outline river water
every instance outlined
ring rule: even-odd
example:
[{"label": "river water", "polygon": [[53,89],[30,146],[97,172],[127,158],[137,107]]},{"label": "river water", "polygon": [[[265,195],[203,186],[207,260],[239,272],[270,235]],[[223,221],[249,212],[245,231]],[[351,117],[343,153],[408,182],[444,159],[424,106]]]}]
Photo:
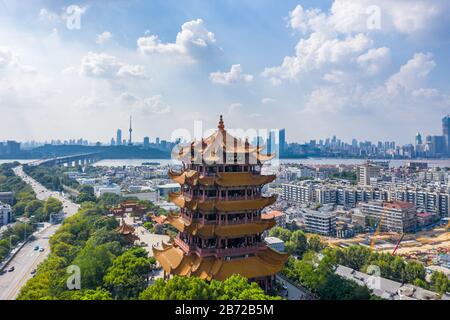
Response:
[{"label": "river water", "polygon": [[[347,165],[355,165],[364,163],[366,159],[346,159],[324,158],[309,158],[307,159],[283,159],[279,160],[281,164],[293,163],[294,164],[317,165],[336,165],[340,164]],[[140,166],[144,162],[156,162],[162,165],[172,164],[176,163],[169,159],[106,159],[93,164],[96,166]],[[437,159],[419,160],[409,160],[406,159],[402,160],[389,160],[390,167],[399,167],[404,165],[409,162],[427,162],[429,167],[450,167],[450,159],[446,160]],[[386,161],[385,159],[378,161]]]},{"label": "river water", "polygon": [[[355,165],[364,163],[366,159],[352,159],[320,158],[308,158],[306,159],[281,159],[279,160],[281,164],[291,163],[295,164],[316,165],[337,165],[341,164],[346,165]],[[169,159],[106,159],[95,163],[94,166],[140,166],[143,162],[160,163],[161,165],[176,164],[180,162],[175,162]],[[409,162],[427,162],[429,167],[450,167],[450,159],[442,160],[444,159],[406,160],[408,159],[398,160],[389,160],[381,159],[380,161],[389,161],[391,167],[397,167],[402,166]],[[24,164],[36,161],[32,159],[22,160],[17,160],[13,159],[11,160],[0,160],[0,164],[17,161]]]}]

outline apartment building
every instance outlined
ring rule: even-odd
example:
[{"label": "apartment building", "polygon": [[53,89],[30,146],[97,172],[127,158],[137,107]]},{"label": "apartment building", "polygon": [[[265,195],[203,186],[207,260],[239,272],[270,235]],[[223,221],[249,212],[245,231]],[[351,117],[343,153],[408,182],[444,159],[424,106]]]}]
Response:
[{"label": "apartment building", "polygon": [[320,234],[327,236],[336,236],[336,212],[330,211],[321,211],[307,210],[304,214],[305,221],[305,225],[307,232]]},{"label": "apartment building", "polygon": [[10,223],[12,220],[12,210],[10,205],[0,202],[0,226],[6,225]]},{"label": "apartment building", "polygon": [[416,207],[412,204],[407,202],[393,201],[388,202],[380,201],[372,201],[360,204],[361,213],[369,220],[376,221],[382,231],[392,231],[401,233],[414,231],[416,228]]}]

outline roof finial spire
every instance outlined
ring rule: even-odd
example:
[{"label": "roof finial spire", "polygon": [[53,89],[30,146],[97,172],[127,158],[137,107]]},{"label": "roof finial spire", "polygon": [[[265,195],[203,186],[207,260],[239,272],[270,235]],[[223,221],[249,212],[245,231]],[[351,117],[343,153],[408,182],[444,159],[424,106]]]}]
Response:
[{"label": "roof finial spire", "polygon": [[224,116],[220,115],[220,118],[218,126],[219,130],[223,131],[225,127],[224,124],[223,117]]}]

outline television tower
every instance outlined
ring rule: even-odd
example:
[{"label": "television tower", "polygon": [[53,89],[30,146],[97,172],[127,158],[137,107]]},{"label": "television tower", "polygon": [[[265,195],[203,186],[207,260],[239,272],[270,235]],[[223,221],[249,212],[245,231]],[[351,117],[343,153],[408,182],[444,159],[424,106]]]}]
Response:
[{"label": "television tower", "polygon": [[129,140],[128,145],[131,146],[132,146],[132,118],[130,114],[130,120],[129,135]]}]

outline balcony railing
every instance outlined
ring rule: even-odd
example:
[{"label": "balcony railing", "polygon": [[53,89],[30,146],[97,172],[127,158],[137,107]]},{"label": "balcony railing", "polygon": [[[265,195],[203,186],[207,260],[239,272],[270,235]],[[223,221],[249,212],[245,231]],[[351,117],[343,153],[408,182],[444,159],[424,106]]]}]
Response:
[{"label": "balcony railing", "polygon": [[179,238],[175,238],[174,241],[184,252],[188,253],[188,252],[197,254],[199,257],[203,257],[214,256],[219,258],[228,256],[232,256],[249,254],[254,253],[257,251],[265,248],[265,243],[259,243],[255,245],[233,248],[218,249],[216,248],[201,248],[197,246],[191,246]]}]

